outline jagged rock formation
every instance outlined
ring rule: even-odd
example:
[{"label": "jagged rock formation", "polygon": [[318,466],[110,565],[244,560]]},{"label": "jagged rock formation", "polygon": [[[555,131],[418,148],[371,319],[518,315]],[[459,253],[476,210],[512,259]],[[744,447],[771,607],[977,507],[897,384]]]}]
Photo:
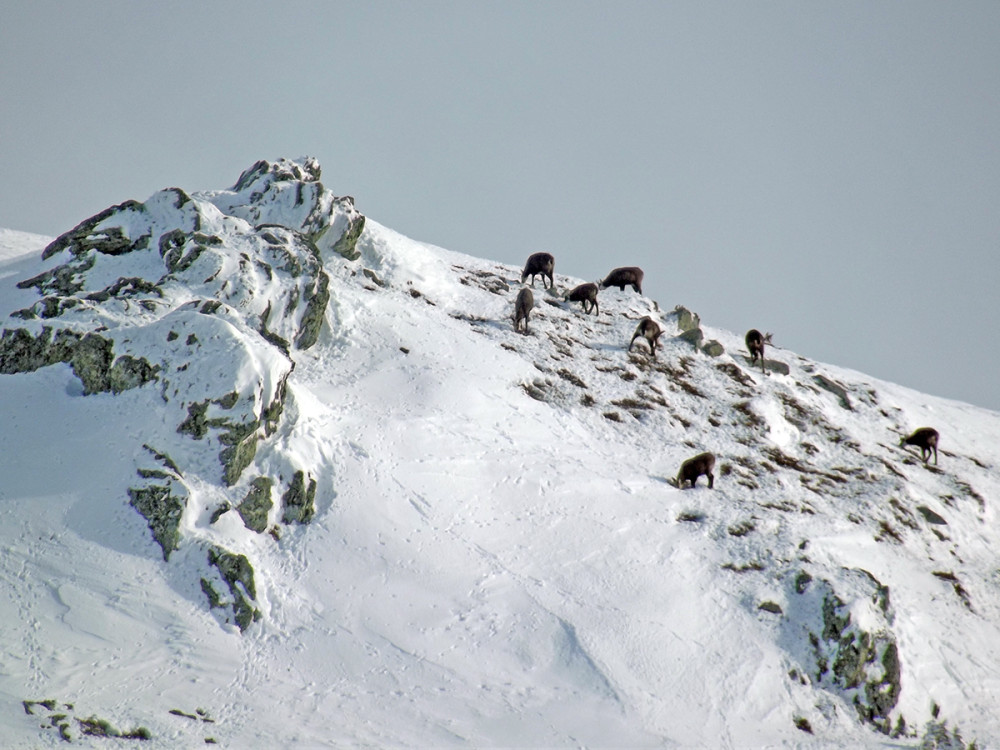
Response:
[{"label": "jagged rock formation", "polygon": [[[892,631],[893,612],[890,605],[890,590],[866,571],[853,571],[844,578],[851,585],[847,604],[836,592],[832,583],[826,580],[813,581],[809,574],[803,571],[795,577],[795,599],[799,599],[791,615],[790,628],[802,628],[797,636],[806,635],[815,670],[810,676],[817,684],[843,693],[856,709],[860,720],[870,723],[886,734],[896,731],[897,736],[905,731],[905,723],[892,724],[891,717],[900,695],[901,677],[898,645]],[[858,621],[867,623],[865,630]]]},{"label": "jagged rock formation", "polygon": [[[80,381],[83,395],[118,393],[141,387],[156,388],[162,418],[175,429],[150,439],[144,454],[151,460],[136,468],[140,480],[127,490],[132,506],[145,517],[165,560],[183,545],[182,516],[194,511],[188,471],[222,488],[248,528],[261,534],[277,523],[308,523],[314,512],[316,484],[307,467],[289,466],[280,510],[273,511],[272,487],[280,488],[281,476],[250,470],[261,447],[281,426],[293,364],[290,352],[313,347],[320,335],[330,294],[324,258],[333,254],[356,260],[356,244],[366,222],[349,197],[336,197],[320,183],[320,166],[314,159],[256,163],[228,190],[189,194],[178,188],[165,189],[144,202],[128,201],[101,212],[53,241],[42,253],[48,268],[17,286],[38,291],[39,301],[13,314],[0,335],[0,373],[30,372],[57,363],[67,363]],[[242,630],[252,619],[253,586],[232,597],[233,613]],[[211,562],[222,569],[229,555],[223,548],[213,548]],[[203,461],[206,453],[217,456],[214,470]]]}]

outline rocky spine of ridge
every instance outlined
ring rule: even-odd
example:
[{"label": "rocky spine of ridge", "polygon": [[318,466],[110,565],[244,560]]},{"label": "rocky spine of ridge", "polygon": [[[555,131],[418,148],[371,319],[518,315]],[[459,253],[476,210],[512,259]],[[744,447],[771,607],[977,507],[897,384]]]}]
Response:
[{"label": "rocky spine of ridge", "polygon": [[[130,503],[146,520],[165,561],[188,543],[204,548],[202,587],[211,605],[244,629],[259,616],[252,567],[246,557],[204,540],[186,539],[181,517],[203,512],[204,500],[196,500],[205,482],[219,489],[210,517],[212,525],[233,508],[248,530],[278,536],[280,524],[307,523],[315,512],[316,482],[308,467],[282,464],[288,460],[273,454],[268,444],[282,425],[286,409],[288,381],[294,369],[291,353],[316,344],[331,294],[323,260],[334,253],[349,261],[359,257],[355,246],[366,222],[349,197],[336,197],[322,185],[317,160],[257,162],[228,190],[191,194],[177,188],[164,189],[143,202],[129,201],[102,211],[53,241],[41,255],[48,268],[17,286],[38,291],[39,301],[10,315],[0,335],[0,374],[26,373],[57,363],[67,363],[81,384],[81,395],[116,394],[143,387],[156,393],[151,404],[174,429],[155,431],[143,442],[136,479],[127,490]],[[265,471],[258,464],[263,451],[280,470]]]}]

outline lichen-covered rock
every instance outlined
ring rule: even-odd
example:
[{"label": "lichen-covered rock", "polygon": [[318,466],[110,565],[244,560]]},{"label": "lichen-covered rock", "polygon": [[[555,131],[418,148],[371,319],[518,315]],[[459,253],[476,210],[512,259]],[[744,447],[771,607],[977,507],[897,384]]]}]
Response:
[{"label": "lichen-covered rock", "polygon": [[[245,631],[250,624],[259,620],[261,616],[260,610],[255,606],[256,592],[253,567],[245,555],[232,553],[218,546],[212,546],[208,552],[208,563],[217,569],[222,579],[226,584],[232,599],[231,604],[234,620],[241,631]],[[202,587],[209,599],[211,607],[216,607],[225,603],[220,595],[208,581],[202,578]]]},{"label": "lichen-covered rock", "polygon": [[271,494],[272,480],[267,477],[258,477],[252,483],[249,491],[242,502],[237,506],[237,510],[246,527],[258,533],[263,533],[268,528],[268,515],[273,505]]},{"label": "lichen-covered rock", "polygon": [[704,335],[700,327],[696,327],[685,330],[679,335],[676,338],[681,341],[686,342],[696,349],[700,348],[704,339]]},{"label": "lichen-covered rock", "polygon": [[296,523],[304,524],[309,522],[315,514],[315,497],[317,486],[317,481],[310,477],[307,485],[305,478],[305,473],[297,470],[288,489],[282,497],[283,515],[282,519],[285,524]]},{"label": "lichen-covered rock", "polygon": [[364,229],[366,218],[355,210],[352,197],[338,199],[338,205],[342,210],[342,216],[341,223],[343,227],[340,237],[332,246],[332,250],[348,260],[357,260],[360,256],[360,252],[356,249],[357,243]]},{"label": "lichen-covered rock", "polygon": [[208,424],[207,413],[209,405],[209,400],[198,402],[193,402],[187,405],[187,417],[178,425],[177,430],[180,433],[186,434],[195,439],[202,439],[208,432]]},{"label": "lichen-covered rock", "polygon": [[236,484],[243,472],[252,462],[256,454],[259,436],[252,432],[239,439],[232,437],[228,438],[234,441],[221,451],[219,455],[223,470],[223,481],[227,487]]},{"label": "lichen-covered rock", "polygon": [[355,260],[361,255],[355,248],[365,226],[365,217],[354,207],[354,199],[349,196],[338,197],[329,192],[320,181],[320,166],[314,158],[306,158],[294,161],[282,159],[275,162],[260,161],[242,174],[231,190],[205,194],[219,209],[230,215],[240,217],[255,226],[270,225],[278,223],[301,233],[315,244],[322,253],[333,252],[349,260]]},{"label": "lichen-covered rock", "polygon": [[163,485],[152,485],[144,487],[128,489],[131,504],[147,521],[154,538],[161,548],[164,560],[169,560],[170,553],[178,549],[180,537],[179,528],[186,501],[186,495],[183,499],[174,494],[174,482]]},{"label": "lichen-covered rock", "polygon": [[138,387],[156,379],[156,375],[159,368],[142,359],[125,354],[115,360],[108,372],[108,380],[109,390],[113,393],[118,393]]},{"label": "lichen-covered rock", "polygon": [[713,357],[721,356],[725,351],[724,347],[718,340],[711,340],[704,343],[700,350],[707,355]]},{"label": "lichen-covered rock", "polygon": [[85,220],[72,230],[60,236],[43,250],[42,258],[46,259],[69,248],[75,255],[81,255],[92,249],[110,255],[120,255],[126,246],[124,235],[119,231],[101,231],[97,229],[108,216],[143,209],[138,202],[132,200],[110,207],[90,218]]},{"label": "lichen-covered rock", "polygon": [[36,334],[22,328],[4,330],[0,336],[0,374],[10,374],[35,371],[43,367],[61,362],[68,363],[81,382],[86,395],[104,392],[120,393],[157,379],[158,366],[151,364],[143,358],[126,355],[114,358],[114,342],[94,333],[81,334],[64,328],[54,332],[50,326],[43,326]]},{"label": "lichen-covered rock", "polygon": [[325,273],[318,275],[314,288],[306,290],[304,301],[305,305],[298,333],[294,342],[296,347],[300,349],[307,349],[314,345],[319,337],[328,303],[330,299],[329,284],[329,277]]},{"label": "lichen-covered rock", "polygon": [[[128,395],[152,411],[140,434],[160,450],[137,454],[137,481],[121,478],[131,504],[145,519],[166,560],[185,543],[183,517],[195,492],[200,502],[190,504],[199,519],[205,507],[236,508],[246,527],[258,532],[267,530],[274,503],[272,477],[284,471],[295,476],[281,499],[284,523],[307,523],[315,514],[316,481],[290,466],[273,438],[285,421],[296,352],[314,346],[321,337],[331,297],[328,265],[355,258],[366,221],[350,197],[336,197],[322,185],[316,159],[260,161],[241,175],[233,189],[189,194],[177,188],[162,189],[143,202],[126,201],[89,218],[45,247],[39,267],[17,285],[39,297],[10,316],[0,330],[0,374],[32,372],[57,363],[67,364],[83,386],[75,394],[142,392]],[[242,629],[260,614],[253,605],[252,576],[235,586],[247,595],[232,597],[235,616]],[[222,571],[241,566],[218,551],[213,557]],[[266,463],[248,489],[240,481],[252,467]],[[236,533],[234,525],[224,521],[213,528],[220,534]]]},{"label": "lichen-covered rock", "polygon": [[73,349],[70,364],[74,372],[83,384],[85,394],[90,394],[110,391],[110,382],[109,373],[113,359],[113,348],[111,342],[93,333],[87,333]]},{"label": "lichen-covered rock", "polygon": [[[888,589],[864,571],[857,571],[857,576],[847,578],[853,582],[852,599],[845,601],[827,580],[814,581],[808,576],[800,573],[795,582],[795,592],[818,609],[819,629],[808,631],[816,682],[839,692],[854,705],[861,719],[887,734],[892,728],[892,713],[898,701],[901,687],[901,674],[898,646],[891,630],[892,611],[889,605]],[[866,623],[863,629],[859,624],[860,620]]]},{"label": "lichen-covered rock", "polygon": [[13,374],[34,371],[63,360],[52,353],[52,328],[45,326],[36,335],[24,328],[5,329],[0,336],[0,374]]},{"label": "lichen-covered rock", "polygon": [[679,330],[683,332],[700,329],[700,320],[699,316],[681,305],[677,305],[672,313],[676,318],[676,324]]}]

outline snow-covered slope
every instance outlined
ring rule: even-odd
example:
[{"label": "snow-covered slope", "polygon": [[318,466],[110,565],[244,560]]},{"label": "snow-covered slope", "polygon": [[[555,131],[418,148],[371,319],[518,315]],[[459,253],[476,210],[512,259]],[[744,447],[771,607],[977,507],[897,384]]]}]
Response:
[{"label": "snow-covered slope", "polygon": [[[151,747],[374,746],[910,746],[955,731],[984,748],[1000,743],[1000,570],[995,561],[999,414],[930,396],[771,348],[769,375],[748,365],[740,336],[703,325],[685,309],[613,289],[600,293],[601,315],[590,316],[537,285],[529,335],[514,333],[510,319],[521,270],[414,242],[364,217],[322,185],[317,163],[309,159],[254,164],[231,189],[189,194],[175,188],[108,210],[54,242],[4,231],[0,264],[0,387],[9,414],[0,436],[0,585],[8,605],[0,616],[0,737],[5,748],[109,743],[88,736],[108,723],[122,733],[149,734]],[[715,487],[678,490],[671,481],[683,460],[707,449],[717,455]],[[937,467],[898,446],[899,436],[927,424],[943,435]],[[629,339],[644,314],[666,328],[657,357]],[[556,256],[558,292],[576,285],[571,256]]]}]

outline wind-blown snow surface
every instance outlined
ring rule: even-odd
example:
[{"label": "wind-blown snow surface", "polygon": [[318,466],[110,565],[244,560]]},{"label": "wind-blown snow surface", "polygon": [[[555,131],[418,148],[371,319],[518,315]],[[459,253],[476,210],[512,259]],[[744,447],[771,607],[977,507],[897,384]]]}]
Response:
[{"label": "wind-blown snow surface", "polygon": [[[354,261],[323,251],[331,296],[317,344],[288,354],[293,363],[281,425],[263,440],[252,465],[229,487],[220,479],[215,450],[193,440],[206,459],[185,454],[187,495],[178,547],[167,562],[126,492],[151,457],[144,445],[182,445],[159,381],[122,391],[86,394],[69,364],[0,377],[7,418],[0,436],[0,584],[7,605],[0,615],[0,743],[5,747],[61,747],[60,721],[80,745],[114,742],[85,736],[76,720],[96,716],[125,731],[142,726],[153,736],[148,747],[196,747],[210,737],[223,747],[464,746],[904,746],[917,744],[933,714],[982,748],[1000,744],[1000,572],[996,526],[998,414],[927,395],[771,348],[768,356],[788,366],[764,376],[743,358],[740,336],[703,326],[727,351],[712,358],[678,337],[678,314],[629,291],[603,290],[599,317],[538,288],[528,336],[516,335],[509,320],[521,270],[414,242],[368,220]],[[268,519],[275,535],[250,531],[234,510],[210,519],[223,502],[240,503],[255,475],[284,475],[303,466],[317,485],[312,522],[284,524],[277,505]],[[206,546],[219,543],[252,563],[260,618],[241,632],[201,589]],[[39,259],[45,238],[0,232],[0,314],[37,303],[38,292],[14,286],[53,265]],[[681,461],[704,449],[718,455],[715,486],[678,491],[670,482]],[[942,450],[937,468],[896,446],[900,435],[924,424],[940,429]],[[667,330],[655,361],[640,343],[627,352],[637,318],[652,314]],[[252,375],[211,369],[212,348],[202,348],[199,372],[223,393]],[[195,194],[191,201],[246,222],[231,194]],[[889,707],[883,723],[901,731],[893,739],[859,718],[873,698]],[[873,656],[844,681],[846,654],[863,641]],[[190,315],[184,329],[209,342],[217,319]],[[125,316],[112,320],[116,343],[129,339]],[[180,355],[164,346],[161,378]],[[882,681],[893,652],[899,679]],[[572,257],[558,256],[557,271],[572,272]],[[581,280],[556,273],[563,291]]]}]

